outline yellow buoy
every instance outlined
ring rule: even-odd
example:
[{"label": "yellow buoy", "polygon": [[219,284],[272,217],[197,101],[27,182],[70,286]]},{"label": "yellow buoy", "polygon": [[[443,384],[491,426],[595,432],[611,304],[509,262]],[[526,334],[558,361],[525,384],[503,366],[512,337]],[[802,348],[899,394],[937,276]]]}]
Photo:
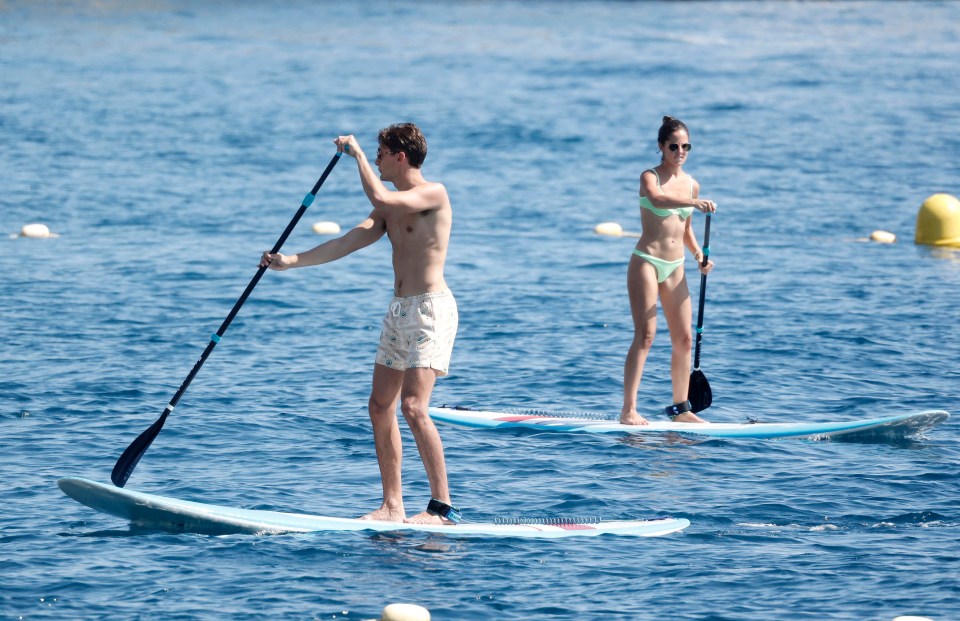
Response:
[{"label": "yellow buoy", "polygon": [[30,238],[38,238],[57,237],[57,234],[51,233],[47,225],[39,223],[33,223],[22,226],[20,236]]},{"label": "yellow buoy", "polygon": [[939,246],[953,246],[960,247],[960,201],[951,195],[940,193],[929,197],[923,202],[917,215],[915,237],[915,243],[920,244]]},{"label": "yellow buoy", "polygon": [[326,221],[318,221],[311,226],[314,233],[324,235],[330,235],[339,233],[341,229],[338,223]]}]

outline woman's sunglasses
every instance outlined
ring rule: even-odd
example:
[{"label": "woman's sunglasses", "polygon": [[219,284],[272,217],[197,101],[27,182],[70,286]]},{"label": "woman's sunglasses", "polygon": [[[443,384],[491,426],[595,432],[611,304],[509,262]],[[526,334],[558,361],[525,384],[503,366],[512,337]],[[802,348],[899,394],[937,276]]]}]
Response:
[{"label": "woman's sunglasses", "polygon": [[692,145],[689,143],[677,144],[679,143],[672,143],[668,145],[670,152],[676,152],[680,148],[682,148],[684,152],[688,152],[692,149]]}]

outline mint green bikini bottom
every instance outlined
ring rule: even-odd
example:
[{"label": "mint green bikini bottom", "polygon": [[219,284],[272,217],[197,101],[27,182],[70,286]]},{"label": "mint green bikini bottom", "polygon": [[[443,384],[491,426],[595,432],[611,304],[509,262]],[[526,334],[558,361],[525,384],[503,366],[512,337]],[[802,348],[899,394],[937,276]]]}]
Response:
[{"label": "mint green bikini bottom", "polygon": [[658,283],[662,283],[678,268],[683,265],[685,259],[681,258],[676,260],[666,260],[647,254],[635,249],[632,253],[654,266],[657,274]]}]

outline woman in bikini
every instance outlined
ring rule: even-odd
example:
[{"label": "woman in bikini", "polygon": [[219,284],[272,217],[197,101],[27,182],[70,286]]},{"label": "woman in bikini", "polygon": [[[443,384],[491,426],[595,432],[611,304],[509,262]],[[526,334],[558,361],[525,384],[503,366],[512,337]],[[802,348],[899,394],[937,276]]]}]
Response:
[{"label": "woman in bikini", "polygon": [[[659,166],[642,172],[640,187],[641,236],[633,252],[628,269],[628,290],[634,326],[634,337],[626,358],[624,370],[624,397],[620,423],[642,425],[649,422],[637,413],[637,396],[645,362],[655,337],[658,296],[666,319],[672,345],[671,368],[673,404],[665,409],[665,413],[676,422],[706,422],[693,412],[687,399],[690,371],[690,359],[692,339],[692,308],[684,270],[684,245],[694,254],[698,264],[702,264],[703,254],[691,226],[693,209],[707,213],[717,211],[714,201],[699,198],[699,184],[681,169],[691,148],[687,127],[679,120],[665,115],[657,137],[662,158]],[[708,259],[707,264],[699,269],[705,274],[710,272],[714,263]]]}]

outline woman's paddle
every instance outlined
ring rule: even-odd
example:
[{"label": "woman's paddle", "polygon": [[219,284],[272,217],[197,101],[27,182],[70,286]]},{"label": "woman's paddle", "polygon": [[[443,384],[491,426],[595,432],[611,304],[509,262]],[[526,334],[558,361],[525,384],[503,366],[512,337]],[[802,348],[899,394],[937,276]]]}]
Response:
[{"label": "woman's paddle", "polygon": [[[167,418],[191,383],[205,361],[222,337],[246,300],[265,272],[267,267],[259,267],[259,269],[216,333],[212,337],[202,354],[158,420],[135,439],[122,454],[113,468],[111,479],[116,486],[123,487],[144,454],[159,433]],[[271,254],[277,253],[314,199],[318,191],[342,155],[339,150],[331,160],[311,191],[305,196],[298,211],[272,249]]]},{"label": "woman's paddle", "polygon": [[[691,404],[692,411],[696,413],[708,408],[712,402],[712,392],[707,379],[700,369],[700,359],[706,284],[707,274],[701,274],[701,278],[694,362],[694,369],[691,373],[688,391],[688,399]],[[706,266],[709,258],[709,239],[711,219],[711,214],[707,212],[704,236],[702,266]]]}]

